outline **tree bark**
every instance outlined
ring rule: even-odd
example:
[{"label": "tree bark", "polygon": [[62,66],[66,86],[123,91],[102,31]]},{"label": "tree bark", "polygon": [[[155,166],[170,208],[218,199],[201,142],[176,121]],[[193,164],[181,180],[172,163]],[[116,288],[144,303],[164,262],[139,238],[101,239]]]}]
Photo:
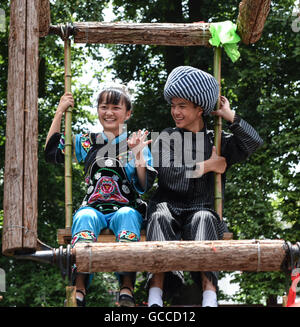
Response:
[{"label": "tree bark", "polygon": [[244,0],[240,2],[239,9],[239,14],[237,20],[237,30],[244,44],[254,43],[258,41],[261,37],[266,19],[269,13],[271,0]]},{"label": "tree bark", "polygon": [[39,32],[38,27],[39,21],[38,10],[39,0],[27,0],[26,42],[26,62],[25,67],[26,71],[25,92],[24,121],[25,130],[24,139],[24,194],[23,225],[25,229],[23,231],[23,248],[30,249],[36,249],[37,235],[38,203],[38,84],[39,48]]},{"label": "tree bark", "polygon": [[13,251],[22,247],[23,189],[23,157],[24,151],[23,147],[24,143],[24,109],[25,99],[24,95],[25,75],[25,69],[26,37],[25,33],[26,11],[26,0],[11,1],[10,18],[8,77],[7,108],[6,140],[5,147],[5,163],[4,186],[4,203],[3,201],[4,210],[2,253],[11,255]]},{"label": "tree bark", "polygon": [[73,251],[78,271],[83,272],[136,271],[163,272],[175,270],[194,271],[279,271],[285,258],[284,241],[280,240],[271,240],[267,241],[263,240],[242,240],[240,241],[179,241],[157,242],[117,243],[77,243]]},{"label": "tree bark", "polygon": [[39,0],[39,5],[38,3],[39,9],[39,36],[42,37],[48,35],[49,29],[51,23],[51,19],[50,4],[49,0]]},{"label": "tree bark", "polygon": [[111,44],[115,43],[120,44],[149,44],[175,46],[210,46],[208,40],[212,37],[209,30],[210,24],[208,23],[194,23],[190,24],[178,23],[111,23],[89,22],[78,22],[73,24],[75,29],[75,35],[74,39],[75,43],[104,43]]}]

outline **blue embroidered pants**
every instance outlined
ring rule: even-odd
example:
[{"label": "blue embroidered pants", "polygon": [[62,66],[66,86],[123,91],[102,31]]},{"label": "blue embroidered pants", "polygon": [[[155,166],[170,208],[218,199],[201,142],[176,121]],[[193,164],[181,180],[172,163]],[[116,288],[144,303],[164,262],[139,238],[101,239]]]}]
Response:
[{"label": "blue embroidered pants", "polygon": [[[91,207],[82,207],[74,214],[72,228],[72,240],[71,244],[73,248],[77,242],[96,242],[99,234],[100,234],[102,229],[107,228],[111,229],[115,235],[117,242],[125,242],[140,241],[140,232],[143,220],[143,219],[140,213],[134,209],[129,207],[123,207],[115,212],[108,214],[104,214],[97,210]],[[120,284],[122,284],[122,276],[126,275],[130,275],[134,286],[136,274],[135,272],[118,272],[116,274]],[[89,274],[89,278],[87,278],[86,287],[88,287],[92,279],[93,274]]]}]

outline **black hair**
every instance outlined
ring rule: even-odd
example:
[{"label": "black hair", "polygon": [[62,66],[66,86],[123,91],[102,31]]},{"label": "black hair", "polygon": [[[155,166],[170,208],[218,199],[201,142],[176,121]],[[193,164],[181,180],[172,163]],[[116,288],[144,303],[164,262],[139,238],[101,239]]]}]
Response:
[{"label": "black hair", "polygon": [[126,109],[127,111],[131,110],[132,106],[131,100],[129,96],[126,92],[126,91],[120,88],[111,87],[103,90],[100,93],[97,100],[97,109],[101,103],[104,103],[117,105],[121,102],[125,102]]}]

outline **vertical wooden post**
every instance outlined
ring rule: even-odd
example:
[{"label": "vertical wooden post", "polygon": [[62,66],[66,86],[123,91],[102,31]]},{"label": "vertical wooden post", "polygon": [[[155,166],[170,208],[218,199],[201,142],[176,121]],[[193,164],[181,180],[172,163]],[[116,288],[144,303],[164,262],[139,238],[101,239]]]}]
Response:
[{"label": "vertical wooden post", "polygon": [[13,254],[14,250],[22,247],[23,187],[23,157],[24,151],[23,147],[24,139],[24,105],[25,101],[24,96],[26,40],[25,35],[26,9],[26,0],[17,1],[11,1],[10,14],[10,23],[8,67],[7,117],[6,132],[5,157],[4,190],[4,201],[3,205],[4,209],[2,252],[5,254]]},{"label": "vertical wooden post", "polygon": [[239,13],[237,19],[237,31],[241,38],[243,43],[248,45],[248,44],[257,42],[260,38],[262,34],[266,19],[269,13],[270,9],[271,0],[242,0],[239,5]]},{"label": "vertical wooden post", "polygon": [[[65,228],[71,228],[72,222],[72,130],[71,126],[72,122],[72,109],[73,108],[69,107],[66,112],[65,117]],[[71,42],[69,38],[64,39],[64,48],[65,70],[65,92],[71,92]]]},{"label": "vertical wooden post", "polygon": [[24,196],[23,213],[23,225],[25,229],[23,231],[23,248],[36,250],[37,242],[37,230],[38,208],[38,127],[38,76],[39,54],[39,9],[39,0],[27,0],[26,42],[26,69],[25,90],[24,123],[25,128],[24,139],[24,181],[23,192]]},{"label": "vertical wooden post", "polygon": [[39,31],[38,16],[39,6],[38,0],[11,0],[9,48],[8,86],[7,105],[7,115],[5,157],[4,192],[4,217],[2,251],[5,255],[12,255],[16,250],[35,251],[37,240],[37,120],[38,61],[38,45]]},{"label": "vertical wooden post", "polygon": [[39,37],[44,37],[48,35],[49,29],[51,23],[51,19],[50,4],[49,0],[39,0]]},{"label": "vertical wooden post", "polygon": [[[219,84],[219,95],[216,107],[216,110],[218,110],[220,106],[221,84],[221,60],[222,48],[217,46],[214,50],[214,76]],[[215,210],[221,218],[223,217],[222,212],[222,175],[218,173],[215,173],[215,200],[214,202],[215,206]],[[219,156],[221,155],[221,142],[222,122],[222,118],[217,116],[216,116],[214,120],[214,144],[216,148],[216,151]]]}]

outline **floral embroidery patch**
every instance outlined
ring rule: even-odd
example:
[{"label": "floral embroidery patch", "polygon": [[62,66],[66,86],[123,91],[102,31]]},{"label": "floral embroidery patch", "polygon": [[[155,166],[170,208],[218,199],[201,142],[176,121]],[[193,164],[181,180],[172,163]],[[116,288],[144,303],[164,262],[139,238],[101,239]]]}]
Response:
[{"label": "floral embroidery patch", "polygon": [[139,241],[139,240],[138,236],[134,233],[129,231],[121,231],[117,237],[117,241],[122,242],[126,242]]},{"label": "floral embroidery patch", "polygon": [[95,242],[97,241],[96,237],[94,233],[89,231],[83,231],[75,234],[72,240],[71,245],[73,248],[77,242]]},{"label": "floral embroidery patch", "polygon": [[89,135],[90,134],[83,134],[81,137],[81,144],[83,148],[86,152],[88,152],[91,146],[91,141]]}]

